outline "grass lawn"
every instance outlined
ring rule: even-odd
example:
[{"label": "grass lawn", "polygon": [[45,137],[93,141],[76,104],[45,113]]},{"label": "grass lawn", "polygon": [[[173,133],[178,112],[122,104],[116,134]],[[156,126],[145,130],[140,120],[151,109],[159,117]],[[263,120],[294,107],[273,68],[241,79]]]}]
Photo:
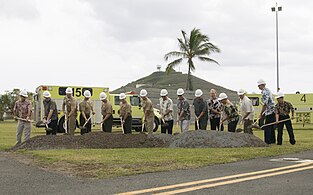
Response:
[{"label": "grass lawn", "polygon": [[[18,154],[24,154],[31,155],[37,165],[60,171],[87,177],[98,178],[104,178],[150,172],[195,168],[215,164],[232,162],[260,157],[273,156],[304,151],[313,149],[313,129],[308,129],[304,130],[296,129],[295,134],[297,144],[293,146],[288,143],[288,135],[286,130],[284,133],[284,141],[282,146],[273,145],[265,148],[213,148],[191,149],[179,148],[181,149],[163,148],[129,149],[103,149],[51,150],[45,150],[33,151],[27,150],[19,151]],[[15,132],[16,122],[2,122],[0,125],[0,150],[8,149],[15,144]],[[33,128],[32,136],[44,134],[44,129]],[[263,139],[263,131],[255,131],[255,135]]]}]

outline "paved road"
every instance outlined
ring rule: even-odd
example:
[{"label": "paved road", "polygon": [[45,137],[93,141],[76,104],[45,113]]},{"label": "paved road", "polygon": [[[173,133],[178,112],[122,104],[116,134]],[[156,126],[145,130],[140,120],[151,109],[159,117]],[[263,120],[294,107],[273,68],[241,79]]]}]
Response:
[{"label": "paved road", "polygon": [[[189,189],[183,193],[188,194],[279,194],[313,194],[313,164],[304,164],[300,162],[286,161],[270,161],[270,159],[283,157],[263,158],[220,165],[216,165],[198,169],[144,174],[133,176],[102,180],[82,179],[71,177],[56,173],[49,172],[45,170],[18,162],[7,155],[0,153],[0,194],[113,194],[160,187],[177,184],[181,184],[183,186],[165,190],[150,192],[147,194],[164,192],[167,194],[172,191]],[[284,157],[296,157],[302,159],[309,159],[313,160],[313,150],[307,152],[283,156]],[[198,180],[199,184],[185,185],[186,182],[193,182]],[[253,172],[270,169],[258,174]],[[224,177],[238,175],[233,178],[228,179]],[[243,173],[248,173],[251,175],[242,176]],[[208,179],[217,180],[209,182]],[[282,171],[287,172],[281,175]]]}]

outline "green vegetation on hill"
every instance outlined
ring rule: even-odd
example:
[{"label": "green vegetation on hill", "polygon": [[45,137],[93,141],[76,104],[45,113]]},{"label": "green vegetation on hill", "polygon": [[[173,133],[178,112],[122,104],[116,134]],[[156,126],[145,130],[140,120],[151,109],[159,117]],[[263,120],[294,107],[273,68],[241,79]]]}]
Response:
[{"label": "green vegetation on hill", "polygon": [[[176,102],[176,90],[179,88],[185,88],[186,84],[187,74],[182,74],[182,72],[172,72],[167,74],[161,71],[157,72],[154,72],[148,76],[144,77],[132,82],[125,85],[111,92],[113,93],[117,93],[133,91],[139,94],[140,90],[144,88],[148,91],[148,96],[156,106],[159,102],[160,95],[160,90],[164,88],[168,90],[170,99],[171,97],[175,104]],[[193,85],[194,89],[200,89],[204,92],[203,96],[207,101],[209,98],[209,91],[213,88],[217,90],[218,94],[224,92],[229,96],[230,100],[235,103],[239,100],[236,92],[225,88],[221,86],[216,85],[198,77],[191,75],[192,77]],[[194,98],[194,91],[185,91],[185,96],[191,103]]]}]

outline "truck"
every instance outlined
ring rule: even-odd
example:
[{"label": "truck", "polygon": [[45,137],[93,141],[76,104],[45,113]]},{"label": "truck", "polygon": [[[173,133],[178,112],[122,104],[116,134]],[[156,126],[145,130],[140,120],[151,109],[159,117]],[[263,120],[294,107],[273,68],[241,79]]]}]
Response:
[{"label": "truck", "polygon": [[[301,93],[298,93],[294,94],[285,94],[284,99],[286,101],[290,102],[293,106],[295,110],[295,117],[296,118],[291,121],[295,124],[302,125],[304,128],[305,124],[312,124],[313,122],[313,94],[311,93],[299,94]],[[255,110],[255,120],[256,120],[260,113],[262,107],[261,100],[261,94],[246,94],[248,98],[252,101],[253,106]],[[274,94],[274,98],[276,104],[278,102],[277,101]]]},{"label": "truck", "polygon": [[[43,99],[43,92],[47,90],[51,93],[51,98],[56,102],[58,113],[58,132],[62,133],[66,130],[64,130],[65,124],[64,125],[65,119],[64,114],[62,111],[62,106],[63,100],[66,94],[65,91],[67,87],[71,87],[73,90],[73,95],[78,101],[78,105],[84,98],[83,93],[88,89],[91,93],[91,100],[94,110],[96,114],[92,116],[92,121],[94,125],[99,125],[102,119],[101,110],[101,105],[102,103],[99,99],[99,94],[104,91],[107,95],[108,100],[112,104],[113,110],[113,126],[117,127],[121,127],[120,118],[118,113],[119,107],[119,94],[109,94],[109,87],[94,87],[72,86],[59,86],[45,85],[41,85],[36,88],[34,97],[34,119],[36,127],[44,127],[43,120],[44,112]],[[126,95],[126,100],[131,104],[132,108],[132,126],[133,130],[138,131],[142,131],[142,124],[144,119],[144,115],[141,106],[141,100],[137,93],[132,92],[128,92]],[[159,126],[161,122],[161,116],[158,109],[154,109],[155,118],[153,132],[157,131]],[[78,127],[79,115],[76,120],[77,127]]]}]

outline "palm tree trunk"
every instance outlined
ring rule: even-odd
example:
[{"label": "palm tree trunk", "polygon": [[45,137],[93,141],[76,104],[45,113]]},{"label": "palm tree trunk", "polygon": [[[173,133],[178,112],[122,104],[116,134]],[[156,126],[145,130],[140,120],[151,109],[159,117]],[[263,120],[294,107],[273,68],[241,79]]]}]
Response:
[{"label": "palm tree trunk", "polygon": [[186,86],[186,90],[192,91],[193,90],[192,87],[193,89],[192,85],[191,68],[190,64],[189,63],[188,70],[187,79]]}]

